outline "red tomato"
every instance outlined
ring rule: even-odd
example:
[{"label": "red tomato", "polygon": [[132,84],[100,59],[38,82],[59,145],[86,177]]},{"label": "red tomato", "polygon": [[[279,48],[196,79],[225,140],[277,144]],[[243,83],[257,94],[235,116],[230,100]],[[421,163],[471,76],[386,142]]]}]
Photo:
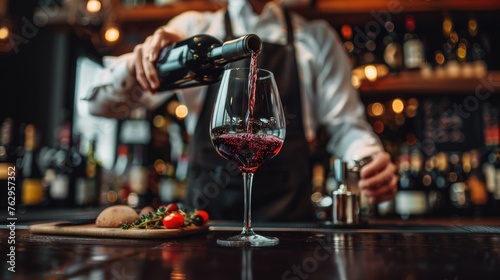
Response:
[{"label": "red tomato", "polygon": [[179,210],[178,206],[176,205],[178,204],[172,203],[168,204],[165,208],[167,213],[168,212],[171,212]]},{"label": "red tomato", "polygon": [[192,215],[198,215],[202,217],[204,222],[203,224],[206,224],[208,222],[209,218],[209,217],[208,213],[204,210],[198,210]]},{"label": "red tomato", "polygon": [[177,229],[183,226],[184,222],[184,218],[183,215],[177,212],[174,212],[164,217],[163,222],[164,227],[168,229]]}]

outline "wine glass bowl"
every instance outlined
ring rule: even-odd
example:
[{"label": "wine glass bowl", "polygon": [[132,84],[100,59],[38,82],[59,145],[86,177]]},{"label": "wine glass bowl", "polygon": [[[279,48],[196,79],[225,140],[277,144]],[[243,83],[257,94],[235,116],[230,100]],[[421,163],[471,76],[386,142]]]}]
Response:
[{"label": "wine glass bowl", "polygon": [[264,69],[240,68],[227,69],[223,76],[214,107],[210,124],[210,134],[212,142],[216,150],[221,156],[237,165],[243,175],[244,195],[244,226],[240,235],[217,240],[218,244],[226,246],[271,246],[279,243],[278,239],[273,237],[265,237],[254,233],[251,224],[251,196],[253,177],[259,166],[279,153],[283,145],[286,132],[286,124],[281,101],[273,74],[269,71]]}]

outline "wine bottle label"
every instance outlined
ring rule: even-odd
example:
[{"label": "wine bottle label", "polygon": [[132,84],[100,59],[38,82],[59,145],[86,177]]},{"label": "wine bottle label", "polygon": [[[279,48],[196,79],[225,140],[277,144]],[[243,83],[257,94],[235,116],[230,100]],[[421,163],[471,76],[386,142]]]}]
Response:
[{"label": "wine bottle label", "polygon": [[404,51],[404,61],[406,68],[411,69],[417,68],[421,67],[424,61],[424,47],[421,41],[417,40],[413,39],[415,40],[410,40],[406,42],[405,41],[403,53]]},{"label": "wine bottle label", "polygon": [[32,178],[34,179],[28,178],[27,178],[23,180],[22,187],[22,200],[23,204],[28,205],[37,205],[41,203],[43,201],[44,197],[44,192],[42,184],[40,179]]},{"label": "wine bottle label", "polygon": [[123,122],[120,137],[120,142],[127,144],[149,144],[151,137],[150,125],[148,121],[144,120],[128,120]]},{"label": "wine bottle label", "polygon": [[396,194],[395,201],[395,208],[396,212],[402,215],[417,214],[422,214],[426,213],[427,209],[427,198],[425,192],[419,191],[400,191]]},{"label": "wine bottle label", "polygon": [[60,174],[57,174],[54,178],[51,184],[49,191],[50,196],[52,199],[61,200],[65,199],[68,197],[69,187],[69,180],[68,176]]},{"label": "wine bottle label", "polygon": [[0,163],[0,180],[6,180],[8,177],[8,169],[10,166],[14,166],[14,164],[4,163]]}]

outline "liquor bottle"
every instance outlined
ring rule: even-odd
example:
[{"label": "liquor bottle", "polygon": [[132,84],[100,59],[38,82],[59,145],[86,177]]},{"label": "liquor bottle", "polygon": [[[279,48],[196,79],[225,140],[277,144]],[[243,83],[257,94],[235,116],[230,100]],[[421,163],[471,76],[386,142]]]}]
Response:
[{"label": "liquor bottle", "polygon": [[395,198],[395,212],[400,215],[402,219],[407,219],[411,216],[421,216],[428,213],[427,195],[419,181],[419,175],[421,172],[423,161],[423,157],[421,153],[417,148],[404,145],[403,144],[398,162],[398,168],[400,176],[399,185],[399,190]]},{"label": "liquor bottle", "polygon": [[[6,118],[2,123],[0,130],[0,183],[3,188],[5,188],[5,191],[2,191],[2,197],[0,203],[1,209],[7,209],[7,206],[16,207],[16,178],[15,173],[16,175],[15,162],[16,162],[15,149],[14,145],[12,145],[12,139],[13,120],[10,118]],[[9,191],[12,191],[11,195],[7,195]]]},{"label": "liquor bottle", "polygon": [[401,44],[396,31],[395,30],[395,26],[393,22],[389,21],[385,23],[385,27],[387,34],[383,39],[384,48],[384,52],[383,56],[385,61],[392,71],[396,72],[400,72],[403,68],[403,52]]},{"label": "liquor bottle", "polygon": [[119,203],[127,203],[127,198],[130,192],[130,188],[128,184],[128,176],[130,168],[130,164],[129,149],[126,144],[119,144],[117,151],[117,158],[114,165],[113,169],[113,173],[115,180],[115,189],[118,194]]},{"label": "liquor bottle", "polygon": [[358,65],[356,53],[360,51],[355,48],[355,46],[353,42],[353,31],[351,26],[347,24],[346,24],[341,27],[341,34],[343,42],[344,49],[346,52],[348,56],[351,63],[351,67],[354,68]]},{"label": "liquor bottle", "polygon": [[[485,182],[485,176],[480,166],[481,162],[481,153],[476,149],[474,149],[469,152],[470,156],[470,170],[467,176],[466,182],[470,189],[470,194],[471,202],[474,206],[474,216],[483,216],[487,214],[488,193]],[[464,165],[464,170],[467,170],[466,165]]]},{"label": "liquor bottle", "polygon": [[79,153],[82,157],[82,166],[77,175],[76,183],[75,202],[78,207],[97,207],[102,205],[101,201],[102,199],[101,191],[102,165],[95,155],[96,143],[96,139],[86,139],[83,145],[80,145]]},{"label": "liquor bottle", "polygon": [[21,203],[27,207],[31,207],[42,206],[45,199],[45,194],[44,187],[42,183],[42,174],[37,161],[38,154],[37,143],[37,132],[35,126],[32,124],[26,124],[24,131],[24,152],[19,164],[21,176]]},{"label": "liquor bottle", "polygon": [[58,137],[58,144],[52,161],[51,168],[54,172],[54,177],[50,182],[48,194],[49,203],[51,207],[65,207],[65,208],[74,206],[75,200],[75,183],[76,175],[81,167],[82,163],[82,157],[71,148],[71,129],[69,123],[68,123],[61,126],[58,132],[57,139]]},{"label": "liquor bottle", "polygon": [[467,60],[472,63],[473,69],[473,74],[477,77],[481,77],[486,75],[487,67],[485,60],[486,60],[486,50],[483,44],[484,37],[479,34],[478,23],[475,17],[471,17],[467,23],[468,45],[467,56],[468,56]]},{"label": "liquor bottle", "polygon": [[144,146],[136,143],[131,150],[132,154],[132,158],[130,170],[129,175],[129,182],[130,192],[128,196],[128,204],[132,207],[139,209],[143,208],[148,203],[147,198],[149,191],[149,180],[148,169],[147,164],[145,160],[145,151]]},{"label": "liquor bottle", "polygon": [[490,215],[498,216],[500,212],[500,147],[497,147],[490,150],[487,155],[487,159],[483,167],[484,172],[485,176],[486,185],[489,193],[489,207],[488,211]]},{"label": "liquor bottle", "polygon": [[416,22],[414,16],[408,15],[405,21],[407,33],[404,36],[403,52],[404,58],[404,65],[407,70],[419,70],[423,65],[425,61],[424,49],[424,45],[422,41],[416,33],[415,35]]},{"label": "liquor bottle", "polygon": [[462,161],[459,153],[450,153],[449,159],[450,167],[450,171],[448,175],[448,180],[450,183],[449,195],[451,204],[453,208],[451,212],[455,215],[470,215],[471,205],[470,194],[470,190],[469,186],[465,182],[465,175]]},{"label": "liquor bottle", "polygon": [[231,62],[250,57],[254,53],[258,53],[261,48],[261,41],[259,37],[253,34],[246,35],[231,41],[223,42],[216,38],[210,35],[200,34],[168,46],[162,50],[156,63],[156,67],[160,81],[160,85],[159,90],[166,90],[180,88],[184,88],[214,83],[220,80],[227,64]]}]

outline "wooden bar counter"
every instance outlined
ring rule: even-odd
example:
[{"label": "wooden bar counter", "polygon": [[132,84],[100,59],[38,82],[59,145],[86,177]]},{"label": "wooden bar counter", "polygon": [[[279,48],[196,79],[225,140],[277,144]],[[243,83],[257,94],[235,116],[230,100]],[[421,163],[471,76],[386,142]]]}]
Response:
[{"label": "wooden bar counter", "polygon": [[2,256],[0,279],[232,279],[410,279],[500,279],[500,219],[456,219],[445,218],[402,221],[398,219],[386,219],[372,220],[366,225],[352,228],[314,224],[253,224],[258,233],[279,237],[280,242],[278,246],[257,248],[230,248],[216,245],[217,237],[236,234],[239,230],[239,223],[212,222],[208,232],[169,239],[132,239],[36,234],[29,231],[27,225],[16,224],[15,231],[3,222],[0,231],[0,249]]}]

